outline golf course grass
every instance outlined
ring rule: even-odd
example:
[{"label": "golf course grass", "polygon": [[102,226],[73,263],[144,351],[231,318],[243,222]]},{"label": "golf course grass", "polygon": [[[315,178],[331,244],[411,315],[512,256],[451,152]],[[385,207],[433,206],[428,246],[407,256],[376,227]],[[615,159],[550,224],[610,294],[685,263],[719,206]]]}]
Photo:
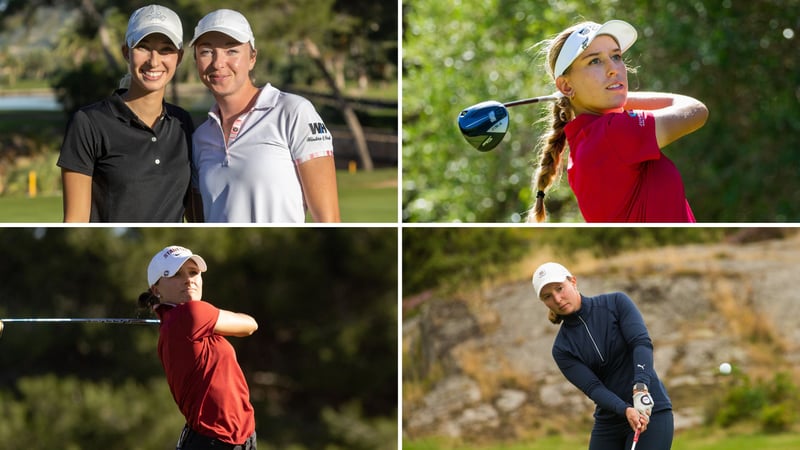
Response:
[{"label": "golf course grass", "polygon": [[[362,171],[351,173],[344,171],[337,172],[341,218],[343,223],[398,223],[398,215],[397,168],[377,169],[371,172]],[[19,197],[0,197],[0,223],[60,223],[62,219],[62,200],[60,196],[40,196],[35,198]]]},{"label": "golf course grass", "polygon": [[[727,433],[723,430],[708,431],[703,429],[696,429],[690,431],[677,433],[673,442],[672,450],[780,450],[800,448],[800,434],[796,433],[768,434],[758,433],[749,434]],[[553,436],[533,441],[517,442],[498,445],[476,446],[454,444],[435,439],[428,439],[413,441],[403,440],[403,450],[572,450],[588,448],[588,434],[583,437],[571,437]]]}]

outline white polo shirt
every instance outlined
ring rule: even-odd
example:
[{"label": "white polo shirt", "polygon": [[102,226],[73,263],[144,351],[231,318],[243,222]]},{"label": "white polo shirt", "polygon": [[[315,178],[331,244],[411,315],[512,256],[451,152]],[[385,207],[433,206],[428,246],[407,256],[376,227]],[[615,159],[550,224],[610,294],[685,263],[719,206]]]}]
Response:
[{"label": "white polo shirt", "polygon": [[206,222],[226,222],[243,223],[260,222],[283,223],[301,223],[305,221],[306,209],[297,166],[314,158],[333,155],[332,137],[312,104],[304,97],[282,92],[268,84],[261,89],[254,107],[234,122],[227,144],[223,136],[218,104],[208,112],[209,118],[197,128],[193,136],[193,180],[201,191]]}]

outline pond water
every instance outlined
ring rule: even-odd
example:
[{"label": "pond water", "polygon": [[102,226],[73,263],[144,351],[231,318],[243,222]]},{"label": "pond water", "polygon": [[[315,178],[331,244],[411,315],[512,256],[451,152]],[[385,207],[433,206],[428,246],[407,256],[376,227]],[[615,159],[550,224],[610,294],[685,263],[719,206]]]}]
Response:
[{"label": "pond water", "polygon": [[56,99],[54,95],[17,96],[11,95],[9,96],[0,96],[0,110],[6,111],[9,110],[28,110],[51,111],[56,111],[61,109],[61,106]]}]

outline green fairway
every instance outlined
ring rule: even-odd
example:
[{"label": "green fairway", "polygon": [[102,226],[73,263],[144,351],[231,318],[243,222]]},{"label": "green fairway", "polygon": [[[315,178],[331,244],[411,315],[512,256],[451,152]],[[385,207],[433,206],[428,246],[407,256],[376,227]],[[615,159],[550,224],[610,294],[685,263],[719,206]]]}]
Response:
[{"label": "green fairway", "polygon": [[[341,220],[346,223],[398,223],[397,182],[397,169],[391,168],[365,172],[350,173],[341,171],[337,173],[340,202]],[[57,223],[62,221],[62,201],[60,196],[40,197],[32,199],[25,197],[0,197],[0,223]]]},{"label": "green fairway", "polygon": [[350,173],[341,171],[337,173],[341,217],[342,221],[350,223],[359,222],[379,223],[383,222],[398,223],[398,193],[397,189],[398,181],[397,169],[391,169],[379,169],[372,172],[364,172]]},{"label": "green fairway", "polygon": [[[671,450],[781,450],[793,448],[800,448],[800,434],[795,433],[777,434],[726,434],[720,430],[706,433],[700,430],[695,430],[685,433],[679,433],[675,438]],[[588,434],[585,438],[569,437],[549,437],[534,441],[511,443],[499,445],[475,446],[451,444],[435,439],[412,441],[404,441],[402,450],[567,450],[584,449],[588,448]]]},{"label": "green fairway", "polygon": [[62,222],[62,200],[60,196],[55,197],[51,196],[47,197],[41,196],[33,199],[25,197],[0,197],[0,222],[7,223],[17,223],[24,222],[28,223],[53,222]]}]

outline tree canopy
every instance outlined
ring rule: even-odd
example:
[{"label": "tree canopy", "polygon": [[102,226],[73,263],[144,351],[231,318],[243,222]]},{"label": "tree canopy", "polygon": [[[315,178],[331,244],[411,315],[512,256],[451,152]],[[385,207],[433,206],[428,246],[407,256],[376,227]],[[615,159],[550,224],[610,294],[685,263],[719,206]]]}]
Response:
[{"label": "tree canopy", "polygon": [[[272,83],[278,85],[311,85],[325,78],[304,50],[303,42],[313,42],[320,48],[326,69],[336,74],[336,79],[342,83],[395,81],[397,77],[398,30],[396,5],[379,2],[323,0],[242,0],[232,7],[208,0],[166,0],[158,3],[174,10],[182,20],[185,44],[191,40],[197,23],[207,13],[223,7],[236,9],[247,17],[254,32],[258,54],[257,65],[252,74],[257,84]],[[103,98],[116,84],[108,85],[102,77],[121,78],[125,72],[125,64],[120,51],[129,16],[135,9],[153,3],[148,1],[70,0],[8,0],[0,11],[0,32],[5,32],[14,43],[9,46],[0,45],[0,55],[4,56],[7,63],[4,71],[0,73],[0,83],[23,79],[43,79],[52,81],[54,86],[72,90],[74,83],[60,83],[61,79],[83,67],[84,91],[94,88],[96,98]],[[176,75],[175,82],[198,81],[193,62],[188,52]],[[86,76],[98,76],[98,83],[88,82]],[[59,18],[61,22],[43,21],[50,16]],[[47,31],[41,29],[42,22],[53,28]]]},{"label": "tree canopy", "polygon": [[[0,317],[151,317],[135,308],[138,295],[147,289],[146,268],[152,256],[167,245],[183,245],[204,257],[210,268],[203,274],[205,299],[220,308],[251,314],[259,323],[258,332],[247,338],[230,338],[248,382],[256,414],[259,447],[270,448],[393,449],[397,442],[397,231],[392,229],[214,229],[154,228],[132,229],[23,229],[0,229],[0,272],[7,275],[0,289]],[[0,432],[4,442],[16,442],[20,436],[37,436],[25,444],[31,448],[92,448],[165,449],[174,444],[184,421],[168,391],[156,350],[158,328],[145,325],[55,324],[8,323],[0,340],[0,414],[4,419]]]}]

